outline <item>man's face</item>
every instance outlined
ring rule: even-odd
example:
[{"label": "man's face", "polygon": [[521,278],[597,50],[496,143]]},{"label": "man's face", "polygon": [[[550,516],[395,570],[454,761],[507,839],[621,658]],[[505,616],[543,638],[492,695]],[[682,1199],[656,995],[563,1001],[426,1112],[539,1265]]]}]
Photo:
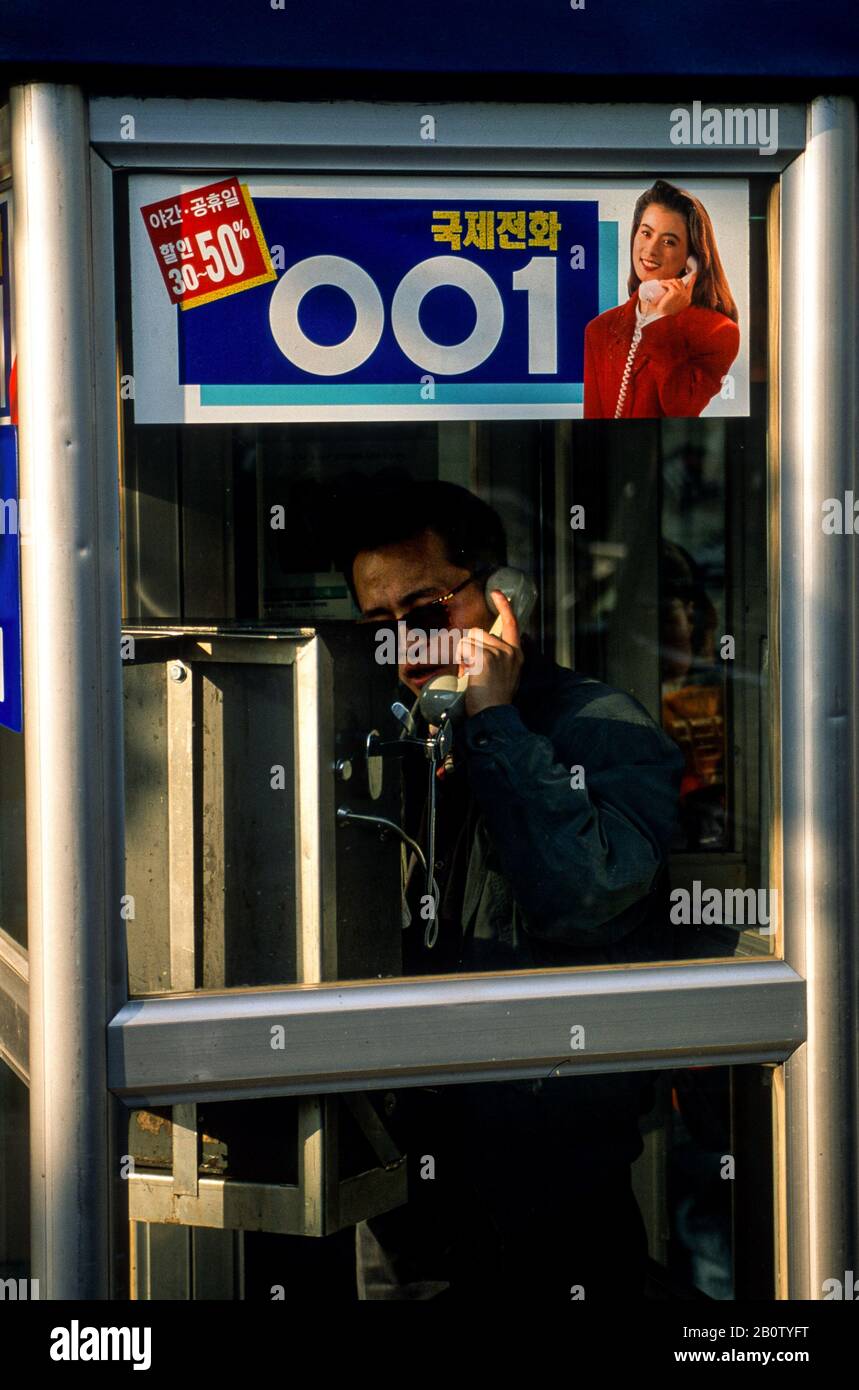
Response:
[{"label": "man's face", "polygon": [[[442,537],[427,529],[414,539],[357,553],[353,567],[353,578],[363,622],[397,622],[418,605],[432,602],[453,589],[469,576],[470,571],[449,562]],[[483,582],[476,581],[467,585],[447,603],[450,627],[462,631],[470,627],[490,628],[494,619],[485,600]],[[439,666],[411,664],[398,666],[400,678],[416,696],[430,678],[443,672],[456,673],[456,665]]]}]

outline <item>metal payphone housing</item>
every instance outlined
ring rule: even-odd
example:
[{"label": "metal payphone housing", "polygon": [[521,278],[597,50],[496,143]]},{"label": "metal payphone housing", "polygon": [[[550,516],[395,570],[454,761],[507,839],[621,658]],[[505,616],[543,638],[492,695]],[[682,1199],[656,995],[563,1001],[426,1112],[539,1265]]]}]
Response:
[{"label": "metal payphone housing", "polygon": [[[367,733],[383,725],[396,689],[396,671],[374,662],[369,631],[345,622],[317,628],[200,627],[179,629],[127,628],[123,635],[126,758],[126,916],[130,995],[318,984],[326,980],[394,977],[401,971],[400,841],[364,823],[338,823],[337,806],[397,822],[400,790],[394,766],[367,765]],[[133,1110],[130,1125],[130,1215],[136,1222],[324,1236],[405,1201],[405,1163],[366,1093],[346,1097],[283,1097]],[[289,1039],[265,1034],[259,1047],[289,1047]]]}]

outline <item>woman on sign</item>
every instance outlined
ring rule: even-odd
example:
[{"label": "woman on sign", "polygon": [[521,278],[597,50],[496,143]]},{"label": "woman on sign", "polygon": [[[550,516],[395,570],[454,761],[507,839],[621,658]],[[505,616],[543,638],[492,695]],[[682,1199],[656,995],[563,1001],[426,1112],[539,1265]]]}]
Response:
[{"label": "woman on sign", "polygon": [[635,203],[630,240],[631,267],[628,280],[629,300],[591,320],[585,331],[584,380],[584,414],[586,418],[697,417],[719,389],[739,350],[738,314],[718,252],[711,219],[698,198],[659,179]]}]

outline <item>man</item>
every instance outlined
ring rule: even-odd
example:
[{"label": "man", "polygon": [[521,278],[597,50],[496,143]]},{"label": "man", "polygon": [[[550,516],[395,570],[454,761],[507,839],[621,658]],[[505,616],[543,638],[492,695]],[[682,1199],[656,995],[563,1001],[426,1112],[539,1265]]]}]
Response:
[{"label": "man", "polygon": [[[408,483],[370,496],[365,510],[351,515],[341,565],[366,623],[389,624],[441,599],[449,627],[464,634],[460,656],[472,664],[463,721],[456,730],[453,767],[440,782],[437,838],[438,940],[428,948],[419,909],[424,884],[410,888],[404,935],[404,974],[624,963],[670,957],[666,860],[675,812],[683,756],[632,697],[553,663],[523,634],[503,593],[491,593],[503,625],[495,637],[484,583],[492,570],[507,563],[503,526],[494,511],[464,489],[445,483]],[[642,1150],[638,1121],[646,1085],[639,1074],[454,1086],[401,1092],[391,1126],[411,1157],[409,1205],[360,1225],[357,1234],[359,1293],[366,1298],[498,1299],[508,1293],[545,1299],[598,1299],[641,1294],[647,1253],[643,1227],[630,1185],[630,1164]],[[399,677],[416,698],[440,668],[406,663]],[[419,832],[424,791],[415,796],[406,771],[405,828]]]}]

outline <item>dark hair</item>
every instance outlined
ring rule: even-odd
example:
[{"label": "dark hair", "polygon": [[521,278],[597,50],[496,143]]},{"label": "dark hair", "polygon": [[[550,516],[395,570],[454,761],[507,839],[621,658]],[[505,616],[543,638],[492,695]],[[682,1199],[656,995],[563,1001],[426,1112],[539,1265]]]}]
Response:
[{"label": "dark hair", "polygon": [[628,280],[628,293],[634,294],[641,282],[634,268],[633,250],[635,237],[646,208],[651,205],[659,205],[683,216],[687,228],[688,255],[694,255],[699,263],[692,294],[692,303],[697,306],[717,310],[733,321],[738,323],[738,312],[719,255],[711,219],[702,203],[691,194],[659,178],[640,196],[635,205],[630,238],[630,272]]},{"label": "dark hair", "polygon": [[358,553],[414,539],[428,530],[440,536],[445,546],[448,560],[459,567],[475,570],[486,565],[493,567],[505,565],[507,560],[506,536],[500,517],[488,504],[463,487],[448,482],[407,480],[375,487],[368,481],[359,496],[350,498],[348,509],[343,508],[339,519],[335,559],[355,598],[352,571]]},{"label": "dark hair", "polygon": [[706,590],[704,571],[688,551],[678,544],[664,538],[661,544],[661,597],[663,616],[673,598],[692,605],[693,611],[691,616],[692,630],[691,650],[694,657],[698,657],[703,651],[718,622],[717,611]]}]

